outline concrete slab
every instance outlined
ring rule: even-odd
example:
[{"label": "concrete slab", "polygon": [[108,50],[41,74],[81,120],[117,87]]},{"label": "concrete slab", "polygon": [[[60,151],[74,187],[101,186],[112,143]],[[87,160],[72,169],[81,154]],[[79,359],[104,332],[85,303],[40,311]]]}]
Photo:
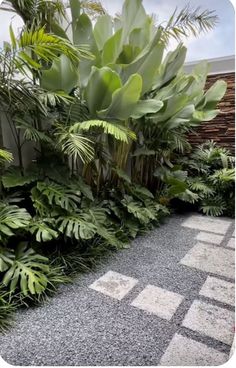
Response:
[{"label": "concrete slab", "polygon": [[199,293],[199,294],[207,297],[221,302],[227,304],[234,306],[235,304],[235,287],[234,283],[231,283],[214,277],[208,276],[208,277],[202,288]]},{"label": "concrete slab", "polygon": [[186,315],[182,324],[183,326],[220,341],[226,344],[231,345],[233,340],[234,334],[234,312],[228,310],[211,304],[196,300],[195,300]]},{"label": "concrete slab", "polygon": [[138,280],[112,271],[108,271],[108,272],[97,280],[92,284],[88,287],[90,288],[97,291],[116,299],[121,300],[138,282]]},{"label": "concrete slab", "polygon": [[204,344],[183,336],[178,334],[175,334],[160,361],[160,365],[167,366],[215,366],[220,365],[228,361],[228,355],[210,347]]},{"label": "concrete slab", "polygon": [[183,299],[182,295],[151,285],[147,285],[145,289],[135,298],[131,304],[133,306],[143,310],[154,314],[161,318],[165,319],[170,320]]},{"label": "concrete slab", "polygon": [[202,270],[206,272],[210,272],[217,275],[223,276],[234,279],[235,275],[234,251],[209,244],[197,243],[185,256],[180,262],[180,264]]},{"label": "concrete slab", "polygon": [[223,240],[223,236],[211,233],[205,232],[199,232],[196,237],[197,240],[209,243],[220,245],[220,244]]},{"label": "concrete slab", "polygon": [[231,225],[231,221],[227,220],[218,219],[214,217],[202,216],[197,215],[193,215],[186,220],[182,223],[182,226],[190,228],[197,229],[204,231],[211,232],[218,234],[225,234],[230,226]]}]

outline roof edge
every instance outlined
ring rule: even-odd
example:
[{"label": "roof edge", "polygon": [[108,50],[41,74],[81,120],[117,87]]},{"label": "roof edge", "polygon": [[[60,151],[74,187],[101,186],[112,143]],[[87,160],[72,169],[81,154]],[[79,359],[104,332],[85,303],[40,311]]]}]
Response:
[{"label": "roof edge", "polygon": [[[218,57],[219,58],[204,59],[209,63],[210,69],[208,75],[220,74],[229,73],[235,72],[235,55],[228,55],[230,56]],[[189,72],[190,73],[196,65],[205,60],[197,60],[195,61],[191,61],[184,64],[184,71],[188,73]]]}]

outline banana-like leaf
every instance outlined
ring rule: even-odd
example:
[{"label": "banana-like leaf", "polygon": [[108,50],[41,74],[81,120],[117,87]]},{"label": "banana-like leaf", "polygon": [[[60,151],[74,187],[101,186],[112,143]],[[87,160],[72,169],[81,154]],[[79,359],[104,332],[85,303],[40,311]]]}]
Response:
[{"label": "banana-like leaf", "polygon": [[103,48],[102,55],[102,65],[106,65],[115,63],[122,50],[123,45],[122,44],[122,29],[120,29],[111,37],[107,40]]},{"label": "banana-like leaf", "polygon": [[136,28],[130,33],[129,38],[129,44],[130,44],[141,49],[142,50],[149,44],[151,37],[151,29],[153,25],[152,23],[152,19],[149,17],[147,17],[145,21],[145,25],[141,28]]},{"label": "banana-like leaf", "polygon": [[84,97],[87,103],[90,113],[93,117],[97,117],[97,111],[107,108],[110,104],[112,100],[112,94],[122,86],[121,80],[118,74],[108,67],[104,67],[100,69],[93,67],[89,80],[88,84],[85,90]]},{"label": "banana-like leaf", "polygon": [[133,74],[137,73],[142,77],[143,83],[142,90],[142,94],[150,90],[153,84],[159,67],[162,60],[164,49],[164,44],[161,40],[162,31],[158,30],[153,40],[133,62],[123,68],[122,75],[122,79],[124,82]]},{"label": "banana-like leaf", "polygon": [[98,48],[100,51],[102,50],[107,40],[111,37],[112,37],[113,34],[112,17],[106,14],[99,17],[94,27],[94,37],[96,41]]},{"label": "banana-like leaf", "polygon": [[94,36],[92,23],[89,18],[86,14],[81,14],[75,21],[73,32],[73,39],[75,44],[82,46],[86,45],[93,56],[93,58],[87,59],[82,59],[79,64],[80,86],[85,87],[88,81],[89,76],[93,65],[100,65],[100,55]]},{"label": "banana-like leaf", "polygon": [[127,43],[130,33],[135,29],[139,28],[143,28],[145,25],[146,20],[147,16],[144,8],[142,4],[142,0],[126,0],[123,5],[122,10],[121,18],[122,26],[122,44]]},{"label": "banana-like leaf", "polygon": [[63,91],[69,94],[74,88],[78,86],[79,80],[79,76],[78,67],[71,63],[71,62],[65,55],[61,55],[58,59],[54,60],[50,69],[42,71],[41,82],[41,87],[49,91]]},{"label": "banana-like leaf", "polygon": [[162,101],[158,101],[154,99],[149,99],[145,100],[139,100],[131,116],[132,118],[137,119],[145,115],[152,113],[156,113],[163,107],[163,103]]},{"label": "banana-like leaf", "polygon": [[201,109],[208,110],[213,110],[216,108],[218,101],[222,99],[225,94],[227,88],[227,84],[226,82],[222,80],[218,80],[213,84],[205,94],[203,98],[199,103],[197,106],[201,111]]},{"label": "banana-like leaf", "polygon": [[153,88],[157,90],[170,81],[177,75],[184,63],[186,56],[187,49],[181,44],[173,51],[168,53],[165,59],[155,80],[154,86]]},{"label": "banana-like leaf", "polygon": [[220,110],[212,110],[200,111],[196,110],[193,114],[193,120],[199,122],[210,121],[215,118],[218,114]]},{"label": "banana-like leaf", "polygon": [[98,116],[103,119],[122,120],[122,121],[128,119],[132,114],[140,98],[142,89],[142,78],[137,74],[133,74],[123,86],[115,91],[112,96],[112,101],[108,108],[103,110],[98,111]]}]

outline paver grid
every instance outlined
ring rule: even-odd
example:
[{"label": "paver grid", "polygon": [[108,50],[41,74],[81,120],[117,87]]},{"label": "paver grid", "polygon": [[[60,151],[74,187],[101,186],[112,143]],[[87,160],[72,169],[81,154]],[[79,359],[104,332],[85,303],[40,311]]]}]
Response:
[{"label": "paver grid", "polygon": [[[7,363],[21,365],[217,365],[227,362],[233,338],[234,312],[234,269],[231,261],[234,251],[232,246],[233,222],[227,219],[216,219],[194,215],[172,217],[167,223],[144,237],[137,238],[130,249],[120,252],[111,258],[94,273],[90,273],[79,279],[72,286],[61,287],[61,292],[46,305],[39,308],[18,313],[17,323],[15,328],[0,339],[0,353]],[[208,256],[213,259],[210,264]]]}]

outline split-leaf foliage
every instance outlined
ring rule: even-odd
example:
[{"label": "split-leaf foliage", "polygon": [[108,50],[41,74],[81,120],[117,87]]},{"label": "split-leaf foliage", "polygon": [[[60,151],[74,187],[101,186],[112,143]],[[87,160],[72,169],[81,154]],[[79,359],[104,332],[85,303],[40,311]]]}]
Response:
[{"label": "split-leaf foliage", "polygon": [[[227,152],[219,150],[217,158],[208,157],[207,149],[201,147],[189,156],[184,155],[190,148],[188,133],[200,124],[212,120],[218,113],[217,105],[226,92],[226,83],[220,79],[206,92],[205,85],[208,69],[207,63],[203,62],[196,66],[191,74],[184,73],[183,68],[187,50],[182,42],[173,50],[164,55],[170,36],[179,40],[190,34],[196,35],[211,29],[218,20],[213,11],[186,8],[175,12],[165,25],[156,24],[154,18],[146,13],[141,0],[125,0],[121,13],[114,18],[107,14],[99,2],[70,0],[67,10],[63,1],[31,0],[5,0],[1,9],[13,11],[22,17],[24,24],[19,36],[9,29],[11,42],[6,44],[0,54],[0,107],[1,121],[11,132],[14,143],[14,155],[3,144],[3,135],[0,127],[0,242],[0,274],[1,280],[0,303],[0,328],[6,328],[15,306],[43,300],[60,284],[79,271],[86,271],[109,251],[127,247],[130,240],[158,225],[170,211],[170,205],[174,199],[196,203],[205,214],[219,215],[230,212],[225,193],[232,193],[233,171],[232,161]],[[31,161],[25,157],[24,150],[34,145]],[[202,165],[195,164],[200,156]]]}]

